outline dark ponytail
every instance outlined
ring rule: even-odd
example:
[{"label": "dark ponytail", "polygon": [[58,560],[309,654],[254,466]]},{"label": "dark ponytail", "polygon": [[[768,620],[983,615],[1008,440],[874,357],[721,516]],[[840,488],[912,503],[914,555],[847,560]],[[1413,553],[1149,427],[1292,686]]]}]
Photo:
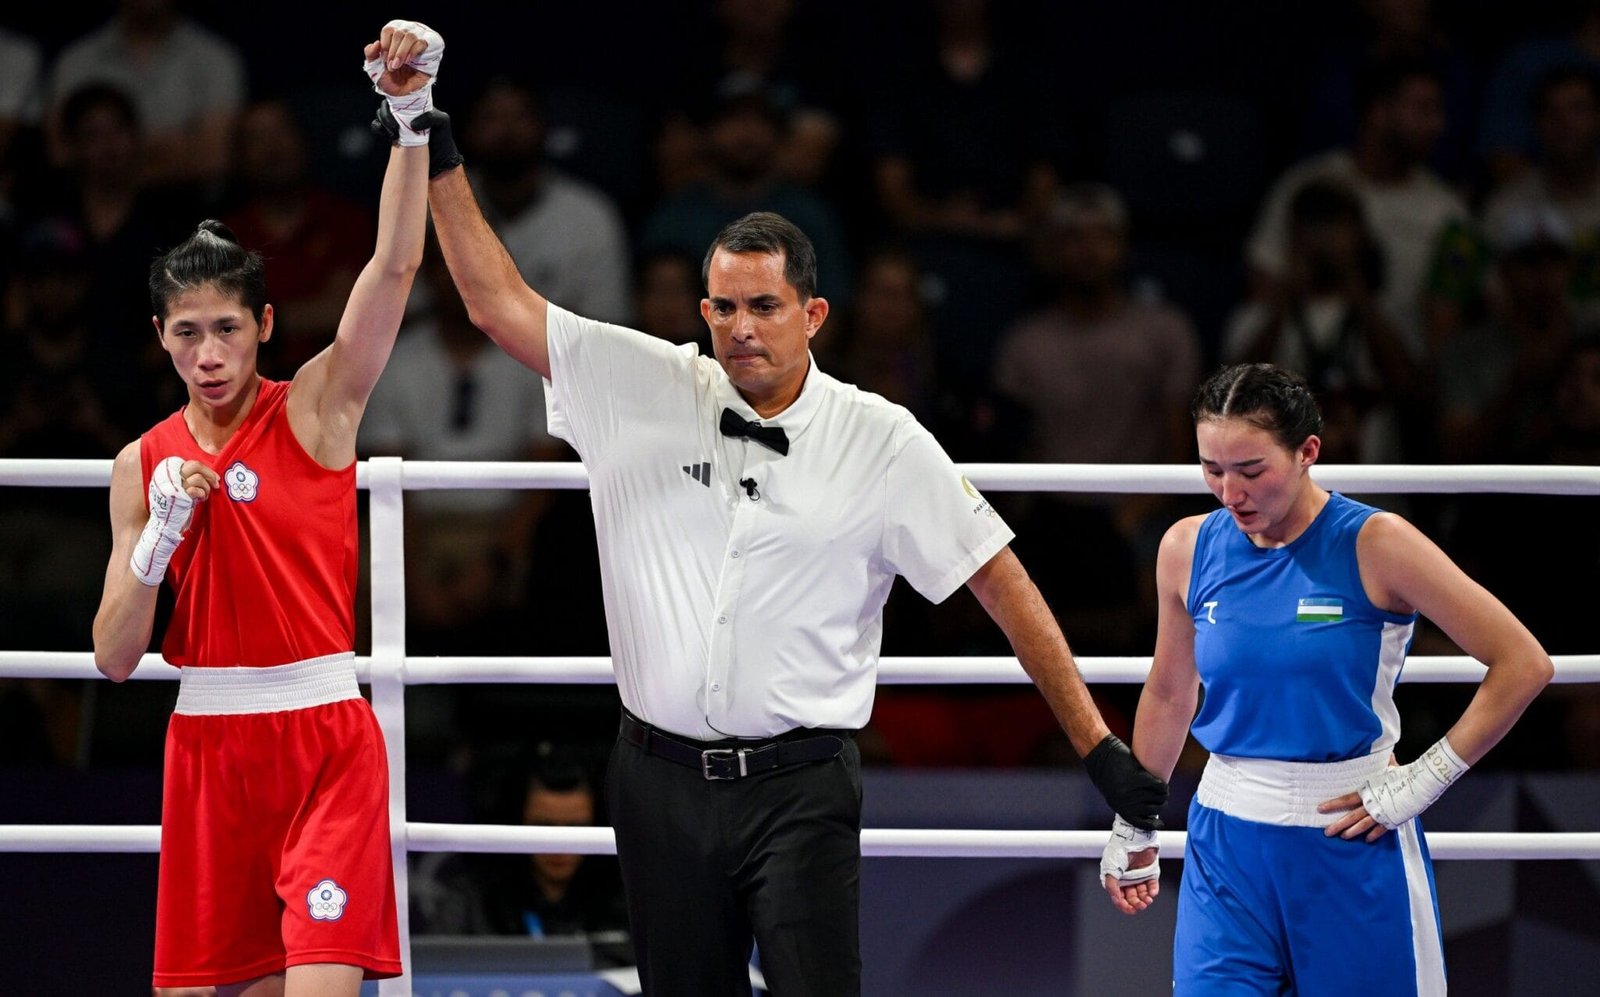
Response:
[{"label": "dark ponytail", "polygon": [[200,223],[189,238],[157,258],[150,267],[149,286],[152,306],[158,319],[165,322],[171,301],[176,297],[207,284],[247,305],[259,324],[263,317],[266,300],[264,262],[259,254],[244,249],[230,229],[219,221],[209,219]]}]

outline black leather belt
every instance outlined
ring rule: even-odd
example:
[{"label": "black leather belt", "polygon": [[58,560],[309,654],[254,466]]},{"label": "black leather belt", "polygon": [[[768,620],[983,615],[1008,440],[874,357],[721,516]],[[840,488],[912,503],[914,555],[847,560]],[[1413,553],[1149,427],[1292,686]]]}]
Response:
[{"label": "black leather belt", "polygon": [[734,780],[788,766],[831,759],[840,753],[851,731],[841,731],[837,734],[812,734],[808,731],[797,731],[791,736],[726,746],[706,747],[704,742],[697,742],[667,733],[644,722],[624,710],[621,721],[620,736],[650,754],[699,771],[706,780]]}]

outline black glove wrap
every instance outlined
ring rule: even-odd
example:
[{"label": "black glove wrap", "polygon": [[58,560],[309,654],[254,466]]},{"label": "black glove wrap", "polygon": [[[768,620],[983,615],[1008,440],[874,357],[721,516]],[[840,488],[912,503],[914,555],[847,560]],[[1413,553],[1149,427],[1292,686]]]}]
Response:
[{"label": "black glove wrap", "polygon": [[[455,146],[449,115],[435,108],[418,116],[414,124],[418,130],[428,130],[429,170],[430,179],[463,163],[463,158]],[[370,124],[374,132],[385,137],[393,144],[399,141],[400,126],[390,110],[387,101],[380,102],[374,121]]]},{"label": "black glove wrap", "polygon": [[1159,814],[1169,795],[1167,784],[1140,764],[1125,743],[1113,734],[1108,734],[1084,759],[1085,768],[1092,782],[1117,814],[1129,823],[1142,830],[1160,830],[1163,826]]}]

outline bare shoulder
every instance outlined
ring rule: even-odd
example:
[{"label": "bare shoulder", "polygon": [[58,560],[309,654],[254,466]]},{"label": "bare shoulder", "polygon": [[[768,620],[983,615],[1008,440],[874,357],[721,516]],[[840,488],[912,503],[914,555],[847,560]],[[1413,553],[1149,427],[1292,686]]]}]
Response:
[{"label": "bare shoulder", "polygon": [[1189,587],[1193,558],[1199,530],[1207,516],[1197,515],[1177,520],[1164,534],[1157,553],[1156,576],[1157,588],[1164,604],[1167,599],[1184,600]]},{"label": "bare shoulder", "polygon": [[110,494],[110,504],[114,519],[118,518],[142,521],[146,514],[140,440],[136,439],[122,448],[113,461]]},{"label": "bare shoulder", "polygon": [[1192,556],[1199,530],[1208,515],[1200,514],[1179,519],[1166,531],[1160,544],[1159,557],[1164,560],[1171,557],[1178,557],[1186,559]]},{"label": "bare shoulder", "polygon": [[1418,528],[1400,515],[1388,512],[1378,512],[1369,517],[1361,528],[1356,541],[1357,561],[1361,579],[1369,598],[1375,605],[1392,612],[1412,612],[1431,604],[1429,593],[1452,584],[1464,577],[1452,560]]},{"label": "bare shoulder", "polygon": [[1436,549],[1434,544],[1414,525],[1402,516],[1393,512],[1379,511],[1370,516],[1362,525],[1357,537],[1358,555],[1362,563],[1387,561],[1397,556],[1406,557],[1415,556],[1418,552]]},{"label": "bare shoulder", "polygon": [[132,474],[134,481],[142,476],[141,457],[141,443],[139,439],[135,439],[123,447],[115,457],[113,463],[113,484],[120,477]]},{"label": "bare shoulder", "polygon": [[1393,539],[1403,534],[1415,534],[1419,532],[1416,527],[1402,516],[1393,512],[1380,510],[1373,513],[1362,526],[1362,532]]}]

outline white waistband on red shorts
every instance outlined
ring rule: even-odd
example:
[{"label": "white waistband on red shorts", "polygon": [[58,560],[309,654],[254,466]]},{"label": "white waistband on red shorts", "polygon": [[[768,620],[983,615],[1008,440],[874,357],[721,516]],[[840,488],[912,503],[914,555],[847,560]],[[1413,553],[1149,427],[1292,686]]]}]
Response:
[{"label": "white waistband on red shorts", "polygon": [[1327,763],[1297,762],[1212,754],[1207,762],[1195,797],[1200,804],[1248,821],[1285,826],[1325,827],[1337,820],[1343,813],[1318,813],[1318,804],[1359,790],[1370,777],[1386,768],[1391,752],[1387,749],[1359,758]]},{"label": "white waistband on red shorts", "polygon": [[181,669],[179,692],[175,709],[176,714],[199,716],[268,713],[301,709],[361,697],[354,666],[354,652],[345,652],[272,667],[185,667]]}]

